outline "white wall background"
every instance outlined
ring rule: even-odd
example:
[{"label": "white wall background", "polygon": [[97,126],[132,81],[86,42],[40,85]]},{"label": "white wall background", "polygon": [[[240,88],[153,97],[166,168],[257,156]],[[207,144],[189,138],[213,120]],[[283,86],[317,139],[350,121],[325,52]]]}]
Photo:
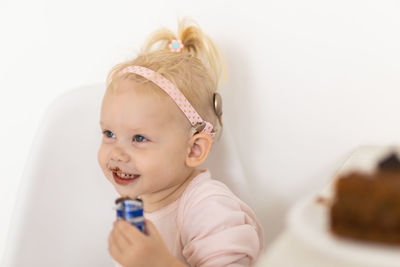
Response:
[{"label": "white wall background", "polygon": [[116,63],[133,57],[149,33],[163,25],[175,31],[177,17],[190,16],[197,20],[205,32],[213,38],[225,54],[230,74],[228,82],[221,91],[225,101],[225,113],[242,158],[243,164],[264,211],[262,220],[267,223],[270,240],[282,229],[283,216],[289,205],[302,196],[322,187],[353,149],[362,144],[398,144],[400,139],[400,125],[397,118],[400,113],[400,2],[376,0],[343,0],[331,1],[309,0],[298,1],[294,0],[244,1],[220,0],[186,1],[182,0],[112,1],[44,1],[23,1],[0,0],[0,138],[1,142],[0,167],[0,252],[4,247],[4,242],[20,179],[33,137],[45,109],[55,97],[78,86],[104,81],[108,70]]}]

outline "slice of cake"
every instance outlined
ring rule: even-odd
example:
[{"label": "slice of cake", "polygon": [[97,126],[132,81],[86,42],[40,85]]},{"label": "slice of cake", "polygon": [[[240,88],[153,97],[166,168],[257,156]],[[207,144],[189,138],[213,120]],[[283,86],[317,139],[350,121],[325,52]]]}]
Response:
[{"label": "slice of cake", "polygon": [[393,153],[377,164],[376,171],[372,174],[368,174],[360,172],[353,172],[338,178],[335,187],[335,196],[330,211],[330,228],[333,233],[340,236],[363,240],[380,242],[392,244],[400,244],[400,162],[395,153]]}]

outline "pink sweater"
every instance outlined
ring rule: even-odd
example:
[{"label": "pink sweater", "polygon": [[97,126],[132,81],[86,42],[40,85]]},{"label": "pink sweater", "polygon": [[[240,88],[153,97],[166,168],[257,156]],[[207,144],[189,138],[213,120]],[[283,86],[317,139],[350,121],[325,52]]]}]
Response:
[{"label": "pink sweater", "polygon": [[223,183],[212,179],[208,170],[201,173],[191,181],[180,198],[160,210],[150,213],[144,213],[145,217],[154,223],[171,253],[180,260],[190,266],[249,266],[254,264],[263,248],[263,230],[251,209],[231,192]]}]

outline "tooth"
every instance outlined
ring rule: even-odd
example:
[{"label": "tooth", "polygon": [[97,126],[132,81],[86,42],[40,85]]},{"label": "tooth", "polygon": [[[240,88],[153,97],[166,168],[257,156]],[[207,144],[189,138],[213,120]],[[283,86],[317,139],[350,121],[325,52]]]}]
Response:
[{"label": "tooth", "polygon": [[121,178],[133,178],[136,176],[133,174],[119,173],[117,173],[117,177],[118,176]]}]

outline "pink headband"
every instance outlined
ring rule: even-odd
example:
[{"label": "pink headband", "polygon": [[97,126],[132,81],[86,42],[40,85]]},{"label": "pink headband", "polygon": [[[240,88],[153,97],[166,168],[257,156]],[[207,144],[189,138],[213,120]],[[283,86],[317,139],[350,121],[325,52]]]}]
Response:
[{"label": "pink headband", "polygon": [[168,94],[182,111],[188,119],[193,127],[199,132],[202,132],[207,134],[214,138],[215,134],[216,133],[212,132],[213,126],[212,124],[202,119],[200,115],[196,111],[194,108],[186,98],[176,86],[162,75],[150,69],[140,66],[128,66],[121,71],[121,73],[133,73],[141,76],[153,82]]}]

